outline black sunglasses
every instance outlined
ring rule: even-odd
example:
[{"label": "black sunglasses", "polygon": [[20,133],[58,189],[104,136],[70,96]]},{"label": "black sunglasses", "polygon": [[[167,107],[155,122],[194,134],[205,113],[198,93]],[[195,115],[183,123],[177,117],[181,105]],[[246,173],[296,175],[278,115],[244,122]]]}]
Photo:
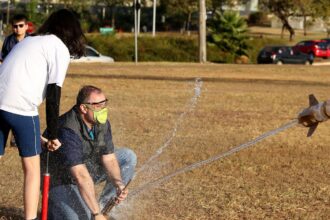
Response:
[{"label": "black sunglasses", "polygon": [[24,24],[19,24],[17,25],[13,25],[14,28],[19,28],[17,27],[22,28],[24,27]]}]

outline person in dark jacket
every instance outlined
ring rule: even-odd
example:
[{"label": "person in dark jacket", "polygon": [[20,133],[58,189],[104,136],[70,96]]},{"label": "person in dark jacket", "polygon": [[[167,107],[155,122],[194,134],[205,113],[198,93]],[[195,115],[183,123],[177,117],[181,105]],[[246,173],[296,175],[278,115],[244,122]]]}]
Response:
[{"label": "person in dark jacket", "polygon": [[[44,151],[41,156],[42,160],[41,166],[42,170],[46,171],[47,157],[49,166],[48,169],[51,176],[51,182],[49,194],[49,201],[48,220],[70,220],[107,219],[101,212],[101,210],[111,198],[116,197],[117,203],[119,203],[125,199],[129,191],[123,187],[132,179],[137,160],[134,152],[127,148],[115,148],[112,139],[111,125],[107,117],[108,113],[107,108],[107,100],[102,90],[94,86],[83,86],[79,92],[75,106],[70,110],[61,116],[59,120],[59,140],[62,144],[61,148],[53,152],[48,152]],[[94,189],[96,184],[99,184],[105,181],[107,181],[98,201]]]},{"label": "person in dark jacket", "polygon": [[14,46],[28,36],[30,35],[27,33],[28,27],[28,23],[27,25],[28,20],[26,16],[23,14],[16,14],[12,19],[11,23],[12,29],[12,33],[6,37],[3,43],[1,52],[1,56],[0,61],[3,62],[3,61],[7,56]]}]

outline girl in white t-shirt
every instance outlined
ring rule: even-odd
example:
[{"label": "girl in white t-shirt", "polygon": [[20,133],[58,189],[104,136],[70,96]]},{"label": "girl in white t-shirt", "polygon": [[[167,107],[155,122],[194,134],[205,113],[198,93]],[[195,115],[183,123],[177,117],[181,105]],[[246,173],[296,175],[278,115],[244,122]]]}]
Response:
[{"label": "girl in white t-shirt", "polygon": [[79,22],[75,14],[67,9],[61,9],[51,14],[35,35],[26,38],[14,47],[0,67],[0,159],[4,153],[5,145],[7,140],[9,129],[14,132],[19,152],[22,159],[24,174],[24,213],[25,219],[36,219],[38,205],[40,185],[40,161],[39,154],[41,153],[40,132],[38,111],[38,107],[46,98],[46,115],[48,140],[46,146],[50,152],[58,149],[61,145],[57,138],[59,107],[61,90],[70,60],[70,56],[81,57],[84,53],[84,42],[85,38]]}]

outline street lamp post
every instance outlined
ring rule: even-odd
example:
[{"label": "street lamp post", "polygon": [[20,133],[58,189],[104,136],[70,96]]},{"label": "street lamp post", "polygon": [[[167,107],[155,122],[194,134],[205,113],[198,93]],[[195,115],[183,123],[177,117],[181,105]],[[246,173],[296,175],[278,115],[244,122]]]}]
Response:
[{"label": "street lamp post", "polygon": [[135,40],[135,56],[134,54],[135,63],[138,63],[138,33],[139,19],[138,19],[141,5],[140,4],[140,0],[134,0],[134,32],[135,38],[134,36]]},{"label": "street lamp post", "polygon": [[154,0],[153,3],[153,23],[152,36],[155,37],[156,33],[156,10],[157,0]]}]

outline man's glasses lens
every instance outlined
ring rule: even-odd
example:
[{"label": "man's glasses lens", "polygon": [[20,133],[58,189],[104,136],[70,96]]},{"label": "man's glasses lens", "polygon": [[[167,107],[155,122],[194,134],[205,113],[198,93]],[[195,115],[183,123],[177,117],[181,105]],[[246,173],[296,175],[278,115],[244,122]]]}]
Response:
[{"label": "man's glasses lens", "polygon": [[17,27],[22,28],[24,27],[24,24],[19,24],[17,25],[13,25],[14,28],[19,28]]}]

